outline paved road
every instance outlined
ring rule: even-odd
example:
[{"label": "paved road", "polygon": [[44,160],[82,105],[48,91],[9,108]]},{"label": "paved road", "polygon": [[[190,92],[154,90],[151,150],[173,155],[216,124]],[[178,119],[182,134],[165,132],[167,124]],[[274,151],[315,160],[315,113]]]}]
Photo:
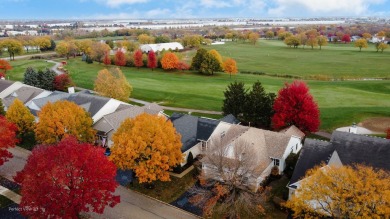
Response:
[{"label": "paved road", "polygon": [[[198,218],[197,216],[170,205],[150,198],[143,195],[127,189],[122,186],[118,186],[115,193],[121,196],[121,203],[116,205],[114,208],[107,207],[102,215],[91,213],[89,214],[94,218],[125,219],[129,218],[140,219],[159,219],[163,218],[176,219],[187,219]],[[12,181],[17,172],[23,169],[27,159],[31,152],[19,147],[8,149],[13,155],[14,157],[0,167],[0,175]]]},{"label": "paved road", "polygon": [[[55,52],[49,52],[45,53],[38,53],[25,55],[17,56],[13,57],[16,59],[14,60],[19,59],[29,58],[33,56],[38,56],[42,55],[40,56],[47,55],[53,55],[57,53]],[[1,59],[10,60],[10,58],[9,57],[5,57]]]},{"label": "paved road", "polygon": [[59,62],[54,61],[52,60],[46,60],[47,62],[55,64],[51,69],[53,71],[58,75],[65,73],[63,72],[59,70],[58,71],[58,67],[62,64]]}]

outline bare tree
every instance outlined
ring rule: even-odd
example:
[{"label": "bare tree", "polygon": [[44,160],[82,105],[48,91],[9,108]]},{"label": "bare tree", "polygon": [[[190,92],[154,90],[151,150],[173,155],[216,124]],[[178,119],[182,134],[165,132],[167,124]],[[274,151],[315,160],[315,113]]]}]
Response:
[{"label": "bare tree", "polygon": [[262,188],[255,192],[252,185],[257,183],[256,179],[259,174],[256,170],[259,166],[256,157],[256,153],[253,153],[253,146],[247,142],[236,138],[241,134],[248,129],[246,127],[238,126],[232,126],[226,134],[222,133],[218,136],[211,139],[209,146],[202,161],[203,168],[202,173],[199,178],[201,186],[193,188],[191,192],[193,195],[190,201],[194,204],[202,207],[204,216],[211,216],[214,214],[228,218],[240,218],[242,214],[249,216],[253,216],[264,213],[264,208],[262,207],[269,189]]}]

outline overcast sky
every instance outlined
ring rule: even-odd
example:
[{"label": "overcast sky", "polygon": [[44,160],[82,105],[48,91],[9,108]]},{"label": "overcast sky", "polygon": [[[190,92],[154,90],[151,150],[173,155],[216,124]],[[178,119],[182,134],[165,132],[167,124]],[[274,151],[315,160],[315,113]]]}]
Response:
[{"label": "overcast sky", "polygon": [[224,17],[231,18],[256,18],[279,17],[307,17],[330,16],[385,16],[390,17],[390,0],[0,0],[0,19],[87,19],[91,18],[106,19],[128,19],[161,18],[220,18]]}]

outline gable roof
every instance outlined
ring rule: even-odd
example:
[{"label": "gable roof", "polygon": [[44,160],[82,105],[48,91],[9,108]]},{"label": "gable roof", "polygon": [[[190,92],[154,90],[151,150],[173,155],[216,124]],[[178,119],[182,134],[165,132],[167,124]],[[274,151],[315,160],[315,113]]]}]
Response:
[{"label": "gable roof", "polygon": [[[269,165],[273,158],[281,159],[291,138],[292,137],[282,133],[274,132],[266,130],[250,127],[239,125],[229,125],[222,123],[218,126],[225,126],[219,129],[213,135],[217,136],[221,133],[225,132],[226,133],[223,138],[230,138],[228,139],[224,139],[224,144],[232,148],[229,148],[232,152],[231,156],[233,156],[233,152],[235,148],[235,144],[238,142],[245,142],[250,148],[251,152],[255,157],[257,163],[255,175],[257,173],[259,177]],[[201,161],[207,162],[207,158]],[[225,131],[221,130],[225,128]],[[232,159],[233,157],[227,157]]]},{"label": "gable roof", "polygon": [[182,153],[186,151],[197,144],[201,140],[205,141],[208,140],[212,133],[219,123],[220,121],[212,119],[200,117],[193,116],[187,114],[173,113],[170,118],[176,130],[181,136],[182,148],[181,147]]},{"label": "gable roof", "polygon": [[22,87],[16,90],[12,93],[3,99],[4,103],[4,105],[8,108],[16,98],[23,102],[24,104],[40,94],[41,93],[45,91],[42,89],[29,86],[22,86]]},{"label": "gable roof", "polygon": [[126,106],[123,104],[122,108],[125,108],[122,110],[116,111],[112,113],[108,114],[104,116],[93,125],[93,128],[97,130],[102,132],[107,133],[113,130],[117,130],[120,126],[123,121],[128,118],[134,118],[143,113],[149,113],[147,114],[157,115],[160,111],[152,113],[145,107],[133,106]]},{"label": "gable roof", "polygon": [[330,142],[310,139],[306,139],[303,146],[292,177],[290,181],[289,185],[293,184],[303,178],[307,170],[308,170],[322,163],[328,164],[329,161],[334,151],[337,151],[338,156],[343,165],[363,164],[387,170],[390,170],[390,164],[389,160],[390,156],[390,140],[386,139],[338,131],[333,131]]},{"label": "gable roof", "polygon": [[63,92],[55,91],[50,95],[46,97],[33,100],[34,103],[40,108],[41,108],[49,102],[53,103],[60,100],[65,100],[73,102],[78,105],[80,106],[90,113],[92,118],[104,105],[106,105],[107,104],[110,99],[110,98],[94,95],[83,93],[75,93],[71,94]]},{"label": "gable roof", "polygon": [[12,81],[0,79],[0,93],[13,84],[14,82]]},{"label": "gable roof", "polygon": [[278,132],[284,133],[290,136],[294,135],[295,136],[301,138],[302,140],[305,135],[301,130],[294,125],[290,125],[292,126],[283,129]]}]

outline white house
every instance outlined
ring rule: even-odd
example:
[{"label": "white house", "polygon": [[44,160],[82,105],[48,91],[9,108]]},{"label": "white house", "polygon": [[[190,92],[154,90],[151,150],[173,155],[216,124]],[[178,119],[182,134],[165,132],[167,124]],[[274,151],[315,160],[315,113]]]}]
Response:
[{"label": "white house", "polygon": [[170,43],[150,44],[144,44],[140,46],[140,50],[141,48],[142,52],[147,53],[152,50],[155,52],[159,52],[164,50],[168,51],[169,50],[175,51],[177,50],[181,50],[185,48],[179,43],[177,42],[172,42]]},{"label": "white house", "polygon": [[[255,171],[246,176],[248,185],[255,190],[257,190],[261,182],[271,173],[271,169],[275,166],[278,168],[278,172],[282,173],[286,167],[285,160],[290,153],[298,153],[302,146],[301,137],[287,133],[281,133],[238,125],[234,125],[221,122],[216,128],[212,135],[211,142],[206,146],[208,147],[205,156],[202,160],[202,169],[205,174],[209,176],[215,175],[215,166],[210,162],[216,155],[214,154],[215,148],[221,146],[217,146],[213,143],[213,139],[220,138],[222,143],[225,148],[226,152],[223,156],[226,162],[236,162],[233,160],[242,159],[237,157],[237,153],[250,154],[252,160],[256,160],[253,167]],[[237,149],[242,142],[248,145],[244,152],[240,151],[242,149]]]}]

